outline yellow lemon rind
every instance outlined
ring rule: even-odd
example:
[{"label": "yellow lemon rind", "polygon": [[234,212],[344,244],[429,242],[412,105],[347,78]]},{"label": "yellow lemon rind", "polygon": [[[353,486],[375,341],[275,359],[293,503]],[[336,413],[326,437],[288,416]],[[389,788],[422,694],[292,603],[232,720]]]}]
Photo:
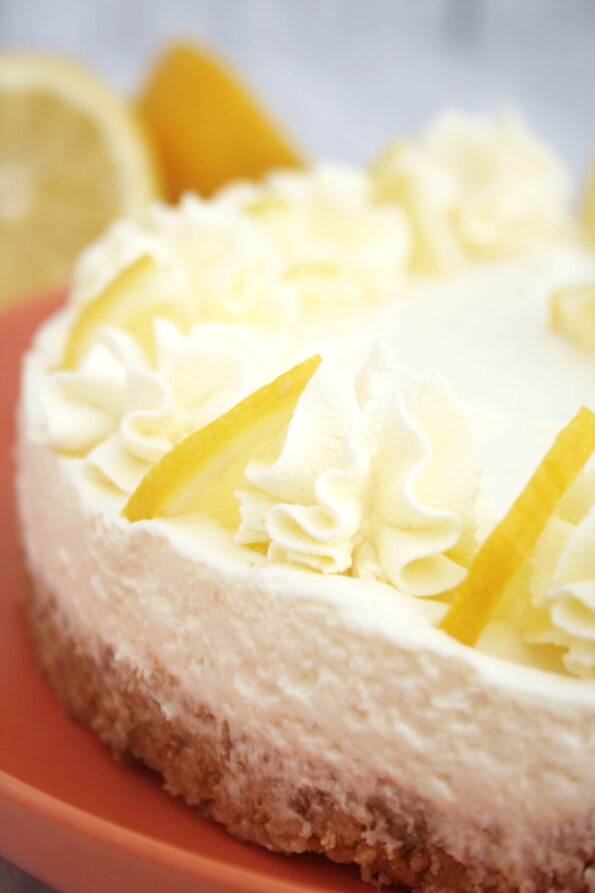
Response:
[{"label": "yellow lemon rind", "polygon": [[583,406],[572,420],[557,436],[552,446],[539,465],[530,480],[505,517],[494,529],[480,548],[471,565],[468,575],[454,592],[450,608],[440,626],[445,631],[465,645],[474,645],[487,622],[506,584],[521,566],[533,548],[545,525],[569,487],[595,451],[595,413]]},{"label": "yellow lemon rind", "polygon": [[178,443],[147,473],[124,507],[123,515],[132,522],[160,517],[172,517],[196,510],[203,512],[226,528],[236,525],[238,510],[235,489],[242,485],[244,469],[259,447],[278,435],[288,424],[301,394],[322,360],[315,354],[248,396],[226,413]]},{"label": "yellow lemon rind", "polygon": [[171,200],[177,200],[185,191],[194,190],[205,196],[210,195],[231,180],[243,178],[257,178],[270,169],[302,167],[304,163],[291,140],[263,109],[260,103],[234,72],[213,53],[197,46],[181,43],[171,46],[158,62],[141,95],[138,106],[140,115],[152,133],[159,149]]},{"label": "yellow lemon rind", "polygon": [[155,350],[153,324],[156,317],[163,317],[187,331],[191,323],[190,313],[181,301],[176,301],[173,295],[168,295],[160,278],[162,272],[153,258],[148,255],[142,255],[120,272],[104,290],[80,312],[74,323],[62,357],[62,368],[72,371],[78,368],[82,359],[99,336],[102,328],[109,326],[121,328],[136,338],[151,362],[155,361]]}]

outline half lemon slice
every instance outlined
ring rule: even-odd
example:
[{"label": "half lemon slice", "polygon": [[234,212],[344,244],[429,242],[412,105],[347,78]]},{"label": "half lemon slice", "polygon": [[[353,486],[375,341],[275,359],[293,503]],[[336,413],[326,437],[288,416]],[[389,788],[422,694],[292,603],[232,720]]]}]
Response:
[{"label": "half lemon slice", "polygon": [[0,55],[0,304],[12,297],[46,287],[62,285],[67,280],[74,259],[116,216],[140,217],[160,186],[150,146],[130,107],[97,77],[73,63],[41,55],[12,53]]},{"label": "half lemon slice", "polygon": [[245,485],[244,472],[248,462],[254,459],[272,459],[277,452],[300,396],[321,361],[319,355],[314,355],[250,395],[226,413],[178,443],[147,473],[123,509],[124,516],[131,522],[162,516],[176,516],[195,510],[201,511],[230,531],[239,525],[239,508],[235,491]]}]

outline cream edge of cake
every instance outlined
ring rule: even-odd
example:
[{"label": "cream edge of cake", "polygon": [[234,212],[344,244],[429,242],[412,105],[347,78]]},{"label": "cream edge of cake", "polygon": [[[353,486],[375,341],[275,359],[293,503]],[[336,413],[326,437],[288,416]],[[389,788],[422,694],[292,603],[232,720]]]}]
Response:
[{"label": "cream edge of cake", "polygon": [[[386,584],[309,571],[271,560],[238,545],[206,518],[196,516],[129,523],[120,516],[125,496],[89,475],[83,459],[61,455],[42,441],[38,397],[71,327],[72,308],[48,323],[25,360],[20,423],[18,494],[29,568],[39,596],[33,611],[39,629],[55,629],[99,667],[108,661],[151,700],[165,723],[181,725],[201,738],[207,715],[228,762],[203,799],[184,782],[186,769],[164,775],[169,788],[193,802],[210,801],[206,810],[240,836],[285,850],[321,849],[341,860],[341,841],[330,827],[322,840],[311,802],[317,798],[339,828],[350,822],[359,829],[347,855],[380,880],[393,876],[434,889],[464,876],[465,889],[542,890],[547,877],[557,890],[588,890],[595,805],[595,682],[548,671],[547,649],[504,644],[532,667],[463,646],[434,626],[445,607],[435,600],[413,598]],[[339,365],[356,370],[380,329],[399,361],[410,372],[439,368],[467,407],[485,474],[478,507],[480,539],[511,503],[557,431],[580,403],[593,404],[595,373],[592,356],[550,330],[544,296],[549,287],[591,268],[592,257],[568,236],[510,260],[488,261],[444,275],[402,282],[395,295],[336,313],[330,337],[328,319],[308,319],[295,350],[298,358],[319,347]],[[107,723],[102,736],[114,749],[130,747],[130,730],[120,716],[122,741]],[[435,860],[411,867],[416,835]],[[39,632],[49,675],[60,660]],[[258,787],[270,793],[259,820],[253,798]],[[400,828],[409,855],[400,856],[395,827]],[[251,804],[244,815],[229,812],[234,801]],[[124,255],[144,252],[125,237]],[[482,376],[469,376],[468,368],[482,368]],[[381,224],[399,228],[398,217]]]}]

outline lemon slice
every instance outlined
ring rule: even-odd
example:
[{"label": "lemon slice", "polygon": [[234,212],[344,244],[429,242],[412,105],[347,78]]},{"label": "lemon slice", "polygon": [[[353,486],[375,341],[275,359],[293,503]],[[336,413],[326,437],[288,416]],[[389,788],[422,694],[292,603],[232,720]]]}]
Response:
[{"label": "lemon slice", "polygon": [[185,332],[192,323],[189,308],[183,304],[175,282],[168,270],[158,265],[150,256],[144,255],[122,271],[92,302],[85,307],[75,321],[63,354],[62,367],[68,370],[76,369],[93,344],[99,339],[102,328],[111,326],[125,330],[136,338],[151,362],[155,362],[154,320],[158,317],[164,318],[176,324]]},{"label": "lemon slice", "polygon": [[595,282],[573,286],[552,293],[550,304],[550,321],[553,329],[569,338],[578,346],[586,350],[595,351]]},{"label": "lemon slice", "polygon": [[11,297],[45,287],[62,285],[67,279],[73,262],[79,252],[117,216],[139,217],[158,190],[158,179],[149,144],[131,109],[103,82],[75,64],[50,57],[25,54],[0,54],[0,304]]},{"label": "lemon slice", "polygon": [[176,516],[192,510],[200,510],[229,530],[237,528],[240,518],[235,491],[245,484],[244,470],[251,459],[272,459],[277,452],[300,395],[320,363],[320,356],[314,355],[247,397],[226,413],[178,443],[147,473],[123,509],[124,516],[131,522],[162,516]]},{"label": "lemon slice", "polygon": [[595,451],[595,413],[584,406],[566,427],[558,435],[552,446],[537,468],[532,477],[503,520],[497,525],[478,551],[465,579],[454,592],[451,606],[440,627],[465,644],[473,645],[487,622],[507,583],[521,567],[533,548],[541,532],[570,485]]},{"label": "lemon slice", "polygon": [[177,200],[184,191],[193,190],[208,196],[229,181],[238,178],[257,178],[271,168],[301,166],[300,158],[290,141],[271,120],[238,77],[214,55],[191,45],[173,45],[158,63],[139,101],[140,112],[155,137],[168,183],[170,199]]}]

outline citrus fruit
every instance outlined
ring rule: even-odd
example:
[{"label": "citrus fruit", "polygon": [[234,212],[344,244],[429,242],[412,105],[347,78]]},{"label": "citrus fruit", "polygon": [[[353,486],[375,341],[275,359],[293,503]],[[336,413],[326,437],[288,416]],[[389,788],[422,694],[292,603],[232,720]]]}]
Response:
[{"label": "citrus fruit", "polygon": [[467,577],[454,591],[451,606],[441,624],[441,628],[465,644],[473,645],[489,619],[506,586],[524,563],[549,519],[572,483],[595,450],[595,413],[584,406],[557,437],[530,480],[505,517],[494,529],[479,549],[470,567]]},{"label": "citrus fruit", "polygon": [[162,516],[175,516],[194,510],[202,511],[227,529],[234,530],[239,522],[239,508],[235,491],[245,484],[244,472],[248,462],[254,459],[272,459],[278,450],[300,395],[320,363],[320,356],[314,355],[250,395],[226,413],[178,443],[147,473],[123,509],[124,516],[131,522]]},{"label": "citrus fruit", "polygon": [[79,252],[117,216],[139,217],[158,190],[158,178],[148,142],[131,109],[97,77],[73,63],[41,55],[0,53],[0,301],[46,287],[61,285],[67,280],[72,264]]},{"label": "citrus fruit", "polygon": [[69,370],[75,370],[92,345],[99,340],[102,328],[110,326],[125,330],[135,337],[151,362],[155,361],[154,320],[158,317],[165,318],[187,331],[191,324],[190,312],[181,299],[181,295],[175,279],[166,268],[159,266],[149,255],[143,255],[122,271],[93,301],[84,307],[74,322],[63,356],[62,367]]},{"label": "citrus fruit", "polygon": [[159,61],[143,91],[139,104],[140,113],[153,134],[159,151],[171,200],[177,200],[184,191],[193,190],[203,195],[210,195],[227,182],[239,178],[257,178],[269,169],[301,166],[300,158],[290,141],[272,121],[240,79],[215,55],[195,46],[180,44],[171,47]]},{"label": "citrus fruit", "polygon": [[552,294],[550,305],[550,319],[553,329],[569,338],[580,347],[586,350],[595,351],[595,282],[577,285],[558,290]]}]

